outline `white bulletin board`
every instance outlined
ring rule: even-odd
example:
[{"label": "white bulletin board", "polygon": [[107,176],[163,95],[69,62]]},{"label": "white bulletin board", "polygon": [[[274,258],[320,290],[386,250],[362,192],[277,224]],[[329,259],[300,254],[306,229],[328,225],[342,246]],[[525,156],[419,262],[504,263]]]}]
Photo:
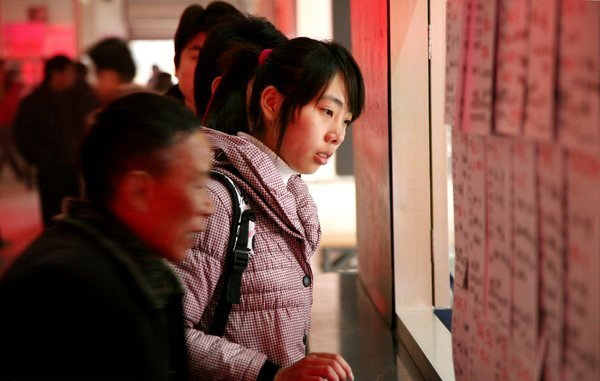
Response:
[{"label": "white bulletin board", "polygon": [[522,381],[600,381],[600,1],[572,0],[447,0],[446,120],[452,127],[456,270],[452,332],[455,377],[459,381],[499,380]]}]

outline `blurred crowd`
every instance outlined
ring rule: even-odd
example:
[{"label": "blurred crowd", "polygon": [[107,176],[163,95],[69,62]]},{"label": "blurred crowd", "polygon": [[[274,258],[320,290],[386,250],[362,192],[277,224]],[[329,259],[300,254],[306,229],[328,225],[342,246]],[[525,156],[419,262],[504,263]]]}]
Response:
[{"label": "blurred crowd", "polygon": [[40,196],[44,225],[48,224],[51,217],[59,213],[62,199],[66,196],[76,196],[80,193],[79,170],[77,162],[78,148],[86,126],[90,124],[95,111],[119,97],[133,92],[144,91],[163,94],[173,86],[171,75],[161,70],[156,64],[152,65],[152,75],[146,86],[133,84],[136,68],[127,41],[119,38],[107,38],[97,42],[86,53],[94,65],[90,68],[80,61],[63,55],[57,55],[47,58],[44,63],[44,75],[41,83],[29,88],[25,86],[18,62],[0,58],[0,178],[11,170],[15,179],[31,189],[37,186]]},{"label": "blurred crowd", "polygon": [[0,368],[0,379],[186,380],[188,373],[193,379],[279,381],[304,379],[349,380],[354,378],[349,363],[335,353],[308,353],[313,276],[309,258],[318,250],[321,232],[316,205],[300,175],[312,173],[324,166],[344,141],[346,130],[361,114],[366,100],[361,69],[346,48],[334,41],[320,41],[305,37],[289,39],[266,19],[244,14],[226,2],[212,1],[206,8],[195,3],[183,10],[174,38],[176,86],[156,64],[146,85],[133,83],[136,67],[127,41],[116,37],[103,38],[84,52],[91,62],[92,86],[87,81],[88,67],[62,54],[45,59],[43,81],[26,92],[14,67],[1,62],[2,166],[6,163],[18,179],[38,188],[45,229],[0,277],[0,359],[7,364]]}]

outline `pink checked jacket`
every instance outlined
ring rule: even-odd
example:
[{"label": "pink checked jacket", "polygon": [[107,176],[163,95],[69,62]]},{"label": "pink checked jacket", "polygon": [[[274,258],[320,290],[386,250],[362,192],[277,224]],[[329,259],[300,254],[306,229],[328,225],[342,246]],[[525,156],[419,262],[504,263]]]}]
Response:
[{"label": "pink checked jacket", "polygon": [[211,323],[220,289],[218,281],[224,269],[226,247],[228,242],[233,208],[229,193],[221,183],[211,179],[207,187],[214,205],[214,212],[207,222],[206,231],[194,235],[194,245],[184,262],[174,266],[186,289],[184,303],[187,344],[190,358],[190,378],[196,380],[254,380],[267,359],[283,367],[289,366],[304,357],[306,340],[310,327],[310,313],[312,302],[312,273],[309,260],[319,245],[321,232],[316,207],[304,182],[297,176],[292,176],[285,185],[280,174],[268,156],[248,140],[209,129],[203,129],[214,150],[213,168],[231,177],[245,194],[256,217],[256,230],[253,253],[242,279],[241,303],[233,306],[223,338],[205,334]]}]

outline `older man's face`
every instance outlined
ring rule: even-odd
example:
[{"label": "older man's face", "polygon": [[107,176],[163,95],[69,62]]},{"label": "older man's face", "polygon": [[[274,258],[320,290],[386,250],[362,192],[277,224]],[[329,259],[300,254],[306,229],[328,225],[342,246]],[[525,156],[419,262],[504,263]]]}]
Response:
[{"label": "older man's face", "polygon": [[159,250],[168,260],[176,262],[184,259],[186,251],[191,247],[189,234],[204,229],[206,219],[212,212],[212,204],[205,187],[209,176],[211,151],[202,133],[196,132],[171,148],[166,153],[170,159],[171,164],[167,172],[161,176],[157,177],[149,207],[147,223],[152,225],[151,234],[147,239],[152,247]]}]

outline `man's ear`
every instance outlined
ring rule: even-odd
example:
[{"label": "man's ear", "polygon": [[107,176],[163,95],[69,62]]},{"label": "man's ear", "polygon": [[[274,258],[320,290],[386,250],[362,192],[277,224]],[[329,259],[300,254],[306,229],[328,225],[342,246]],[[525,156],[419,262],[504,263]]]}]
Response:
[{"label": "man's ear", "polygon": [[282,95],[273,85],[268,86],[262,91],[260,101],[261,108],[266,121],[273,122],[277,118],[279,111],[280,106],[283,99]]},{"label": "man's ear", "polygon": [[222,76],[218,76],[214,78],[211,84],[211,94],[214,94],[219,85],[222,78]]},{"label": "man's ear", "polygon": [[133,170],[124,175],[121,181],[121,195],[129,205],[131,209],[141,213],[149,210],[150,203],[154,194],[154,188],[155,182],[152,176],[145,171],[137,170]]}]

